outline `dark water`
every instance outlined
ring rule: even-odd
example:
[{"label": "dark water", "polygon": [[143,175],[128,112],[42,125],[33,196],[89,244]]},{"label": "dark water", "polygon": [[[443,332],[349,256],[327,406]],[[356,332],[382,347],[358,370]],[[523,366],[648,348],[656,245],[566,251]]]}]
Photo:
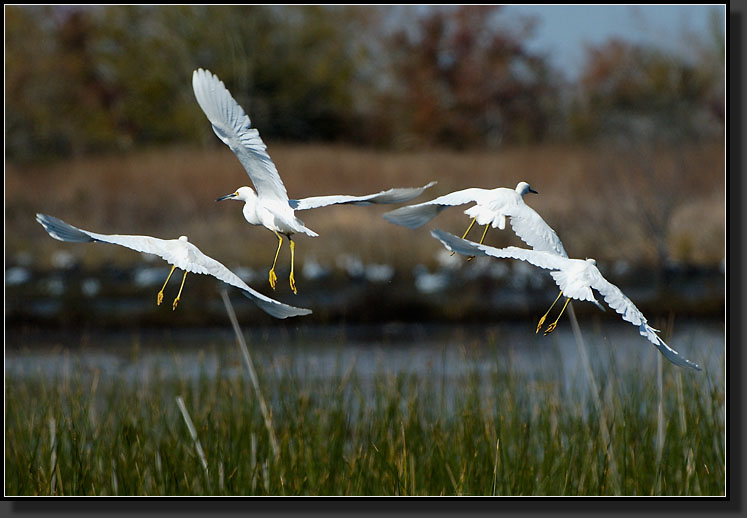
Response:
[{"label": "dark water", "polygon": [[[475,370],[487,372],[508,363],[512,369],[530,376],[541,376],[543,371],[558,368],[571,375],[582,369],[579,347],[568,322],[561,320],[558,330],[549,335],[536,334],[533,322],[481,325],[388,324],[377,326],[299,326],[247,328],[243,330],[253,360],[264,372],[275,371],[280,377],[291,373],[301,379],[324,379],[352,371],[363,381],[382,373],[457,378]],[[221,328],[148,330],[109,332],[87,331],[46,332],[26,330],[6,330],[5,376],[43,376],[49,379],[98,374],[103,378],[125,383],[139,383],[171,378],[192,380],[198,377],[241,376],[244,368],[235,337],[229,326]],[[654,372],[658,351],[631,324],[590,320],[581,322],[582,335],[591,362],[601,370],[612,360],[619,370],[635,369]],[[714,372],[724,371],[725,330],[723,322],[696,320],[673,324],[672,334],[662,333],[668,344],[687,358]]]}]

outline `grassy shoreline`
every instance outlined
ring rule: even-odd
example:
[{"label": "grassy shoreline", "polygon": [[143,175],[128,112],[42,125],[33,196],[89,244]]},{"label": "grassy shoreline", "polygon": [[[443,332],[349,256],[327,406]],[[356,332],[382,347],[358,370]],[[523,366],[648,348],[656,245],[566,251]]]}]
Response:
[{"label": "grassy shoreline", "polygon": [[[272,348],[251,348],[260,387],[272,413],[269,429],[235,344],[227,349],[208,338],[203,349],[186,356],[177,344],[164,343],[160,362],[126,380],[124,369],[117,374],[79,366],[75,357],[63,352],[56,376],[6,374],[6,495],[482,495],[723,495],[725,490],[724,379],[723,362],[716,359],[704,373],[685,371],[663,362],[659,384],[656,362],[643,367],[593,355],[589,371],[573,369],[561,362],[547,362],[531,368],[507,349],[500,334],[487,337],[482,354],[472,350],[433,352],[434,366],[421,370],[390,370],[385,363],[372,370],[339,357],[323,375],[311,361],[290,362]],[[182,398],[203,454],[199,453],[175,399]],[[142,353],[136,343],[119,353],[132,362]],[[604,350],[597,337],[586,336],[586,347]],[[268,429],[277,437],[278,456],[273,455]]]}]

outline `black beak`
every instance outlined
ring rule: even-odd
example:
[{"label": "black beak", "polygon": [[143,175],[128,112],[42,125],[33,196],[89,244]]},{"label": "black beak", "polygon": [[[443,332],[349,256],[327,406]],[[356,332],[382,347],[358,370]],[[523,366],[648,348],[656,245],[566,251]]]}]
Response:
[{"label": "black beak", "polygon": [[539,194],[539,193],[530,187],[528,189],[529,194],[530,193]]},{"label": "black beak", "polygon": [[216,201],[222,201],[228,199],[235,198],[237,194],[234,192],[218,198],[217,197]]}]

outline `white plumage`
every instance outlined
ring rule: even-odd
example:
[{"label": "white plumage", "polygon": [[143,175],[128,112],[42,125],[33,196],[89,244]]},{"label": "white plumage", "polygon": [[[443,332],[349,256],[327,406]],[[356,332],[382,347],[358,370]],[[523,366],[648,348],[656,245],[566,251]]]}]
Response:
[{"label": "white plumage", "polygon": [[500,249],[467,241],[456,236],[440,230],[434,230],[430,233],[442,242],[447,249],[466,255],[484,255],[499,258],[511,258],[525,261],[544,269],[551,270],[551,274],[565,296],[575,299],[596,302],[592,289],[600,293],[608,305],[621,315],[624,320],[638,327],[640,334],[654,344],[668,360],[679,366],[685,366],[700,370],[700,366],[680,356],[678,352],[672,349],[656,334],[658,330],[650,326],[643,315],[629,298],[625,296],[619,288],[605,279],[598,270],[593,259],[572,259],[544,251],[525,249],[511,246]]},{"label": "white plumage", "polygon": [[311,314],[311,310],[287,305],[266,296],[252,289],[224,265],[201,252],[195,245],[189,242],[186,236],[182,236],[177,239],[165,240],[149,236],[131,235],[109,235],[86,231],[73,226],[57,218],[43,214],[37,214],[36,219],[52,237],[61,241],[74,242],[92,242],[97,241],[120,245],[140,252],[157,255],[175,267],[191,273],[209,275],[240,289],[264,311],[277,318]]},{"label": "white plumage", "polygon": [[474,203],[476,204],[463,211],[480,225],[490,225],[494,228],[505,229],[507,218],[517,236],[533,248],[554,253],[566,257],[567,253],[554,230],[543,220],[541,216],[524,202],[523,196],[528,193],[537,193],[524,181],[518,183],[515,189],[503,188],[488,189],[476,188],[469,188],[447,194],[426,202],[399,208],[384,214],[384,218],[393,223],[413,229],[421,226],[427,223],[448,207]]},{"label": "white plumage", "polygon": [[[290,201],[285,187],[257,129],[251,127],[251,121],[242,108],[234,99],[221,80],[208,70],[198,69],[193,72],[193,88],[197,101],[212,125],[214,132],[236,155],[256,188],[256,193],[248,186],[242,187],[230,194],[220,197],[218,201],[229,199],[244,201],[243,214],[247,222],[253,225],[262,225],[275,233],[279,240],[275,261],[282,242],[281,234],[286,235],[291,245],[291,288],[296,292],[293,274],[293,243],[291,236],[295,233],[302,233],[315,238],[318,234],[305,226],[303,222],[295,216],[294,211],[316,208],[336,204],[354,204],[358,205],[399,203],[408,201],[420,195],[435,182],[417,188],[395,188],[377,193],[360,196],[344,195],[320,196]],[[270,273],[270,284],[275,287],[274,263]]]}]

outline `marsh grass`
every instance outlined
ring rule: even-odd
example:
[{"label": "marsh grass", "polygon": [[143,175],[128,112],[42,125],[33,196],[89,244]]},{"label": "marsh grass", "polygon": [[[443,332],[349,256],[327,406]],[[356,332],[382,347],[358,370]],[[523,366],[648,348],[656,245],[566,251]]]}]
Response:
[{"label": "marsh grass", "polygon": [[[178,343],[163,345],[172,360],[136,379],[90,372],[62,352],[59,361],[69,363],[56,374],[21,375],[6,368],[5,495],[666,495],[723,495],[725,490],[725,453],[723,369],[688,372],[663,362],[659,383],[654,362],[646,369],[614,361],[614,355],[600,363],[594,358],[588,363],[597,385],[592,393],[585,372],[552,360],[529,370],[494,337],[484,344],[490,353],[476,357],[466,346],[460,356],[463,369],[447,374],[431,367],[422,371],[390,369],[384,362],[371,371],[339,358],[330,375],[320,375],[313,362],[277,362],[271,349],[252,350],[257,379],[269,407],[279,452],[275,455],[264,415],[235,344],[218,353],[214,345],[198,355],[196,371],[187,371]],[[596,337],[585,336],[586,347],[603,349]],[[218,357],[217,376],[208,369],[208,359]],[[193,436],[185,424],[185,412],[195,427]],[[133,360],[140,354],[133,343]]]}]

